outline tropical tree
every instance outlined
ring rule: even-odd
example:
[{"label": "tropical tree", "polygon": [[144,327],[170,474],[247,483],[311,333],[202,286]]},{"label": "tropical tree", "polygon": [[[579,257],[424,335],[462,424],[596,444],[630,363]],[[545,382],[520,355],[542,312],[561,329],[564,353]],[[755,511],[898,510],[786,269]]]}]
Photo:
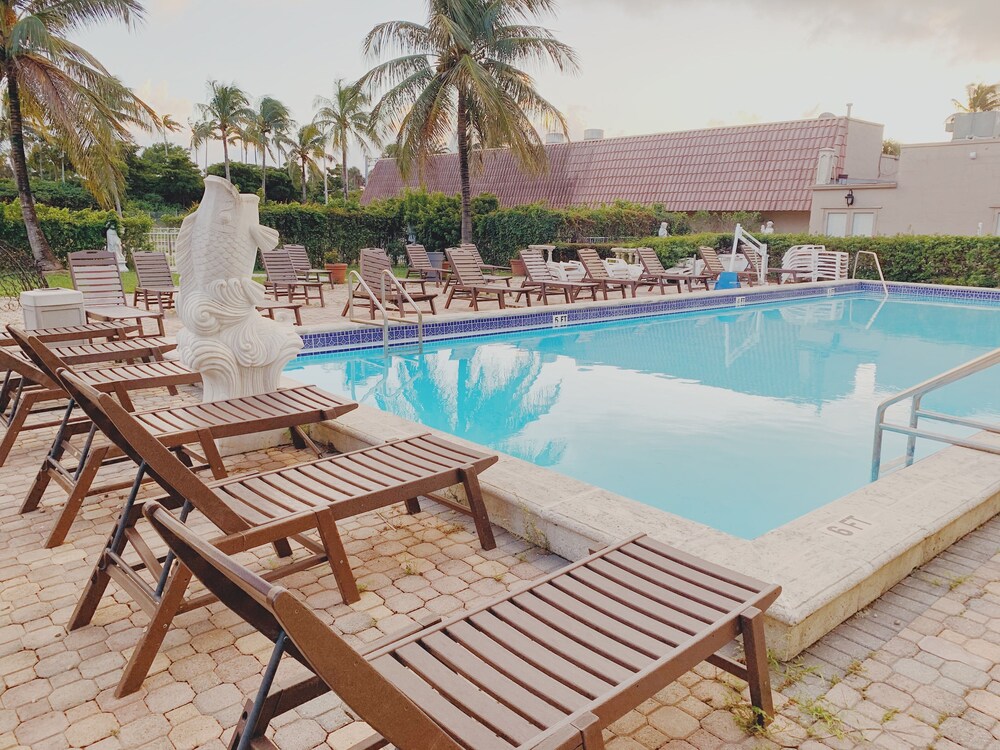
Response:
[{"label": "tropical tree", "polygon": [[168,147],[167,132],[179,132],[182,127],[170,114],[165,114],[160,117],[160,127],[164,143],[164,153],[167,154],[169,153]]},{"label": "tropical tree", "polygon": [[284,136],[280,137],[279,142],[284,149],[289,161],[289,172],[294,168],[298,170],[301,181],[302,203],[306,203],[308,199],[307,193],[308,175],[320,176],[321,171],[318,161],[324,158],[326,137],[320,128],[314,123],[310,123],[299,128],[293,137]]},{"label": "tropical tree", "polygon": [[[377,148],[379,144],[378,124],[368,109],[371,104],[371,97],[356,83],[349,84],[342,79],[337,79],[334,84],[333,97],[317,97],[314,102],[314,106],[317,110],[314,121],[325,131],[332,148],[340,150],[342,174],[348,171],[347,160],[349,144],[352,140],[358,142],[366,155],[370,153],[369,144]],[[348,186],[345,180],[343,192],[346,201],[348,197]]]},{"label": "tropical tree", "polygon": [[290,112],[287,106],[275,98],[268,96],[264,96],[256,103],[251,122],[256,140],[256,144],[262,155],[261,184],[263,199],[266,203],[267,157],[273,141],[285,137],[292,124]]},{"label": "tropical tree", "polygon": [[967,98],[964,103],[956,99],[952,100],[953,105],[961,112],[970,113],[992,111],[1000,109],[1000,84],[969,83],[966,87]]},{"label": "tropical tree", "polygon": [[39,225],[29,178],[25,147],[25,124],[38,124],[37,130],[51,133],[101,205],[111,206],[123,192],[124,180],[122,146],[131,141],[130,126],[151,130],[159,124],[154,111],[104,68],[96,57],[68,39],[69,35],[99,21],[118,21],[129,27],[142,19],[144,12],[141,0],[0,0],[0,68],[6,95],[6,117],[9,126],[10,156],[29,243],[35,260],[44,271],[61,267]]},{"label": "tropical tree", "polygon": [[508,146],[524,170],[539,172],[547,167],[545,148],[532,120],[538,119],[549,129],[556,127],[568,131],[563,115],[535,89],[533,78],[518,66],[527,63],[551,62],[560,72],[577,70],[575,51],[555,38],[550,30],[530,23],[537,14],[553,11],[556,0],[428,0],[428,17],[425,24],[394,20],[377,25],[366,37],[363,49],[375,58],[392,49],[403,55],[378,64],[359,81],[362,86],[386,90],[371,112],[378,121],[398,119],[398,163],[404,176],[426,163],[433,148],[448,140],[457,129],[462,211],[462,241],[472,240],[470,169],[470,155],[485,148]]},{"label": "tropical tree", "polygon": [[214,132],[214,128],[210,122],[204,120],[193,123],[189,119],[189,126],[191,131],[190,147],[195,156],[201,146],[205,144],[205,168],[207,171],[208,165],[208,144],[212,137]]},{"label": "tropical tree", "polygon": [[213,133],[222,141],[227,181],[230,176],[229,146],[239,135],[240,127],[253,117],[253,111],[250,107],[248,95],[234,83],[226,84],[214,80],[208,82],[210,97],[207,103],[198,105],[204,119],[211,123]]}]

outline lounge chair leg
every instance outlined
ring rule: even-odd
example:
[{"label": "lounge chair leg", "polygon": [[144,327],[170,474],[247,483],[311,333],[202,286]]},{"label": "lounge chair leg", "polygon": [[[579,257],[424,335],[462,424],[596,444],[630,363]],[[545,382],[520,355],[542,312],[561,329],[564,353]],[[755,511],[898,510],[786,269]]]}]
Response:
[{"label": "lounge chair leg", "polygon": [[769,675],[763,624],[765,615],[756,608],[750,607],[738,617],[743,638],[749,688],[752,704],[757,710],[755,720],[759,726],[765,726],[772,720],[774,710]]},{"label": "lounge chair leg", "polygon": [[417,514],[421,512],[421,508],[419,498],[408,498],[404,503],[408,514],[413,515]]},{"label": "lounge chair leg", "polygon": [[0,466],[4,465],[20,433],[35,402],[34,394],[30,394],[25,395],[20,403],[16,404],[15,409],[10,420],[7,425],[5,434],[2,442],[0,442]]},{"label": "lounge chair leg", "polygon": [[263,734],[271,717],[267,717],[262,727],[260,726],[267,701],[268,694],[273,683],[279,665],[287,644],[287,637],[284,631],[280,631],[254,700],[248,703],[238,723],[229,746],[230,750],[248,750],[254,738]]},{"label": "lounge chair leg", "polygon": [[85,462],[76,476],[73,491],[66,500],[54,523],[44,546],[49,549],[62,545],[88,494],[89,490],[111,447],[109,444],[90,451],[86,455]]},{"label": "lounge chair leg", "polygon": [[477,474],[474,470],[462,469],[459,471],[469,504],[470,512],[474,521],[480,541],[481,549],[486,550],[491,550],[495,548],[496,544],[487,512],[483,500],[481,488]]},{"label": "lounge chair leg", "polygon": [[593,714],[587,713],[577,719],[572,725],[579,730],[583,750],[605,750],[606,746],[604,741],[603,734],[598,718]]},{"label": "lounge chair leg", "polygon": [[453,298],[455,290],[453,286],[449,288],[449,292],[446,300],[445,309],[449,309]]},{"label": "lounge chair leg", "polygon": [[325,549],[331,569],[345,603],[350,604],[360,600],[360,596],[337,525],[335,517],[330,512],[317,512],[316,517],[318,530]]},{"label": "lounge chair leg", "polygon": [[120,698],[131,694],[140,689],[158,653],[171,624],[177,615],[192,575],[185,566],[179,564],[174,566],[169,580],[160,597],[155,611],[142,636],[134,649],[115,690],[115,697]]}]

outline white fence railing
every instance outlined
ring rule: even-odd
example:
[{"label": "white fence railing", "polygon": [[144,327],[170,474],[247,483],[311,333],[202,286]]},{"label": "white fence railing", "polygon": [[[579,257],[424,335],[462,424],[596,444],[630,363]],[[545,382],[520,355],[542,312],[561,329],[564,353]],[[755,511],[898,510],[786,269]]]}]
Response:
[{"label": "white fence railing", "polygon": [[150,241],[153,246],[154,251],[165,253],[170,267],[173,271],[176,268],[174,254],[176,242],[180,229],[178,228],[171,228],[155,227],[149,231],[149,237]]}]

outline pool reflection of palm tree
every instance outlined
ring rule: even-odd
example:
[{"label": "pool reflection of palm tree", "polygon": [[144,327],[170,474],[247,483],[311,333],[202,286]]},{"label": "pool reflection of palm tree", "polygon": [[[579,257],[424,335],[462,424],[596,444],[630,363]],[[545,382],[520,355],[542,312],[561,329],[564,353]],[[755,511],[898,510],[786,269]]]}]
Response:
[{"label": "pool reflection of palm tree", "polygon": [[560,383],[545,384],[538,381],[544,367],[542,355],[537,352],[520,350],[510,347],[479,349],[473,346],[443,350],[414,357],[392,357],[385,376],[386,387],[375,390],[375,402],[382,409],[477,443],[488,445],[541,465],[551,465],[560,459],[565,446],[557,442],[533,443],[522,437],[524,429],[549,412],[559,400]]}]

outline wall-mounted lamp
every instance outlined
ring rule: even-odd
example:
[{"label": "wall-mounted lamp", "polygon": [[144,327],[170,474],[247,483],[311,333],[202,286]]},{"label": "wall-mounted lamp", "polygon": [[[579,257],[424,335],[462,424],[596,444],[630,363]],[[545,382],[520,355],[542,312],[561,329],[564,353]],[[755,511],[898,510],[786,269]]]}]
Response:
[{"label": "wall-mounted lamp", "polygon": [[853,206],[855,202],[855,198],[853,190],[849,190],[845,197],[846,205],[849,207]]}]

